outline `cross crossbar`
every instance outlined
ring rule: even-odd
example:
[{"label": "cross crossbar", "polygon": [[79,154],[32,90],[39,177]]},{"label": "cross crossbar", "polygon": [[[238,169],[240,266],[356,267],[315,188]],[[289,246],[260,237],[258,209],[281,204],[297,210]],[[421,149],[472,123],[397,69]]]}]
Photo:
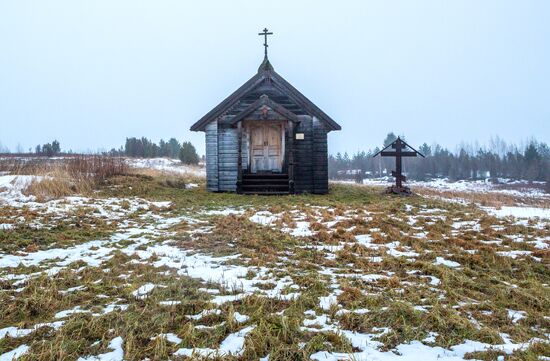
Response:
[{"label": "cross crossbar", "polygon": [[[406,181],[406,177],[402,173],[402,157],[414,157],[419,156],[424,157],[424,155],[416,150],[399,137],[397,139],[385,147],[374,155],[373,157],[379,155],[383,157],[395,157],[396,161],[396,170],[391,173],[394,178],[395,176],[396,186],[388,188],[390,192],[401,194],[409,194],[410,192],[409,188],[402,185]],[[390,148],[395,150],[387,150]]]},{"label": "cross crossbar", "polygon": [[265,49],[264,50],[265,57],[267,58],[267,52],[268,48],[267,37],[269,35],[273,35],[273,32],[269,32],[267,28],[263,28],[265,29],[260,33],[257,34],[264,37],[264,43],[263,45]]},{"label": "cross crossbar", "polygon": [[382,156],[391,156],[412,157],[416,157],[417,155],[417,153],[412,151],[408,151],[402,152],[404,151],[399,152],[387,151],[383,151],[379,153]]}]

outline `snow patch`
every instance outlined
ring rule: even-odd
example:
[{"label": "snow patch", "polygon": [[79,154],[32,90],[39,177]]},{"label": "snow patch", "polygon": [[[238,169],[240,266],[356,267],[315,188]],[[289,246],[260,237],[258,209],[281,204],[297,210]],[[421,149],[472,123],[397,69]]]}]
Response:
[{"label": "snow patch", "polygon": [[108,347],[113,351],[106,353],[94,356],[80,357],[77,361],[123,361],[124,353],[122,346],[123,344],[123,340],[120,336],[115,338],[110,342]]},{"label": "snow patch", "polygon": [[4,354],[0,355],[0,361],[12,361],[17,359],[28,352],[29,348],[27,345],[21,345],[15,349]]},{"label": "snow patch", "polygon": [[517,311],[509,309],[508,310],[508,317],[511,321],[512,323],[516,323],[527,316],[527,313],[524,311]]},{"label": "snow patch", "polygon": [[230,356],[228,355],[238,356],[242,354],[244,350],[245,336],[255,328],[255,326],[249,326],[235,333],[228,335],[226,339],[221,343],[219,349],[203,348],[181,348],[174,353],[174,356],[188,356],[186,357],[199,356],[209,358],[213,358],[217,356]]},{"label": "snow patch", "polygon": [[270,226],[276,222],[280,217],[277,215],[273,215],[271,212],[267,211],[261,211],[254,214],[254,215],[249,218],[249,220],[255,223],[257,223],[261,225]]},{"label": "snow patch", "polygon": [[132,292],[132,295],[138,299],[143,299],[147,298],[149,293],[156,287],[153,283],[148,283],[141,286],[136,290]]},{"label": "snow patch", "polygon": [[532,219],[530,218],[550,219],[550,209],[548,208],[525,207],[513,206],[503,206],[499,209],[484,207],[484,208],[488,213],[500,218],[508,217],[523,218]]},{"label": "snow patch", "polygon": [[444,259],[443,257],[436,257],[436,262],[435,260],[434,265],[443,265],[452,268],[456,268],[461,266],[460,263]]},{"label": "snow patch", "polygon": [[[161,337],[166,339],[169,342],[176,344],[176,345],[181,343],[182,341],[183,340],[176,335],[177,334],[171,333],[162,333],[157,336],[157,337]],[[155,337],[151,338],[153,339],[157,338]]]}]

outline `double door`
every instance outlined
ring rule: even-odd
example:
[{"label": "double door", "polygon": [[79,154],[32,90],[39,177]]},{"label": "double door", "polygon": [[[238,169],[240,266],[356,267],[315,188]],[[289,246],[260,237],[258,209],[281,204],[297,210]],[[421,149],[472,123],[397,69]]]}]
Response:
[{"label": "double door", "polygon": [[283,138],[284,129],[283,125],[279,123],[271,124],[269,122],[261,123],[256,124],[252,124],[249,129],[250,135],[250,169],[252,173],[273,172],[281,172],[283,160]]}]

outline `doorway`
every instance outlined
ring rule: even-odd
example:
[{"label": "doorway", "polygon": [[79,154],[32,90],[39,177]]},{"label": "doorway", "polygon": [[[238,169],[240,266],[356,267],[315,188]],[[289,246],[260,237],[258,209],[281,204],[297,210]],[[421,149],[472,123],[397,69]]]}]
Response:
[{"label": "doorway", "polygon": [[281,172],[283,160],[284,128],[282,123],[264,122],[255,122],[249,125],[250,143],[250,169],[251,173]]}]

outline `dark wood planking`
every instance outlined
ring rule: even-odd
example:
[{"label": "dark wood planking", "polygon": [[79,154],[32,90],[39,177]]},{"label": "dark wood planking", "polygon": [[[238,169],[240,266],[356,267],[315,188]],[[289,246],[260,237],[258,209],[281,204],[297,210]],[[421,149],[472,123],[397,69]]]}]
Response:
[{"label": "dark wood planking", "polygon": [[[206,132],[207,188],[212,191],[235,191],[239,177],[247,172],[249,160],[249,138],[245,129],[237,129],[237,124],[246,119],[251,121],[263,119],[293,121],[295,128],[294,132],[287,125],[283,166],[283,171],[294,177],[294,192],[299,193],[307,192],[314,193],[328,193],[328,153],[327,134],[332,130],[339,130],[340,126],[279,75],[268,64],[260,67],[259,72],[192,126],[191,130],[200,130]],[[294,133],[304,133],[304,140],[295,139]],[[264,105],[268,106],[267,114],[257,110]],[[289,170],[290,161],[294,166]],[[274,189],[281,186],[273,184]]]},{"label": "dark wood planking", "polygon": [[[326,123],[327,127],[331,130],[341,130],[340,126],[312,102],[272,69],[267,67],[260,67],[258,73],[251,78],[213,109],[191,126],[191,131],[203,131],[205,126],[212,121],[216,120],[221,116],[228,113],[231,109],[245,100],[254,101],[260,97],[253,92],[260,88],[266,95],[268,90],[288,98],[288,102],[296,105],[305,111],[305,113],[316,117]],[[281,100],[280,104],[285,105]],[[292,109],[286,108],[292,111]]]},{"label": "dark wood planking", "polygon": [[205,136],[206,140],[206,160],[207,158],[206,167],[207,185],[207,189],[211,191],[218,191],[218,147],[218,136],[217,132],[218,126],[217,122],[212,122],[206,126]]}]

